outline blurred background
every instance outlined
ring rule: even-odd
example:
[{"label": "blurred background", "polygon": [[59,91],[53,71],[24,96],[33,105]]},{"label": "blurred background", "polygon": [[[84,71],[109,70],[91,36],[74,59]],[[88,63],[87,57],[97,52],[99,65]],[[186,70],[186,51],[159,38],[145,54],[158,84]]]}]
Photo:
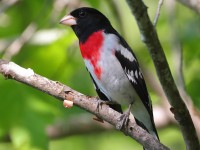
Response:
[{"label": "blurred background", "polygon": [[[161,142],[170,148],[176,150],[185,150],[185,145],[180,130],[169,110],[170,107],[161,88],[149,53],[146,47],[142,42],[137,25],[130,11],[126,1],[110,0],[102,0],[100,1],[88,0],[0,0],[0,58],[13,61],[23,67],[28,68],[32,68],[35,72],[52,80],[58,81],[65,84],[78,91],[87,95],[96,96],[92,83],[81,58],[77,39],[71,28],[58,24],[61,18],[72,10],[79,7],[84,6],[94,7],[99,10],[107,16],[117,30],[126,40],[133,49],[141,65],[148,87],[153,104],[156,125]],[[0,76],[0,150],[41,150],[45,149],[54,150],[114,150],[120,150],[124,149],[129,150],[142,150],[142,147],[136,142],[115,129],[107,123],[100,123],[93,120],[93,115],[75,106],[70,109],[65,109],[60,101],[30,87],[12,80],[7,80],[2,76]],[[175,80],[178,86],[182,96],[189,107],[195,125],[200,123],[198,111],[200,107],[200,66],[200,18],[198,14],[192,10],[172,0],[168,0],[162,5],[161,14],[156,27],[160,41],[163,47]],[[158,1],[153,1],[143,0],[148,7],[148,14],[153,22],[156,12]],[[196,126],[198,134],[200,136],[200,129]]]}]

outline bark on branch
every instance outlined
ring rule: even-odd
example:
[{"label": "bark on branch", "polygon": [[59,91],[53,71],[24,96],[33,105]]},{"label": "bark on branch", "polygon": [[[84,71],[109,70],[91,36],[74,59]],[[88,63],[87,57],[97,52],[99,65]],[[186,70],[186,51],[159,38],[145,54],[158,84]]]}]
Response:
[{"label": "bark on branch", "polygon": [[151,22],[147,12],[147,8],[143,2],[142,0],[126,0],[132,12],[136,19],[139,28],[141,33],[142,39],[147,46],[148,48],[154,63],[159,79],[167,97],[172,107],[171,110],[179,124],[186,144],[187,150],[196,150],[200,149],[199,141],[198,140],[194,125],[191,118],[190,114],[183,100],[182,99],[176,86],[170,70],[162,47],[155,29]]},{"label": "bark on branch", "polygon": [[[0,59],[0,73],[6,77],[8,79],[13,79],[22,83],[26,84],[46,93],[62,101],[66,99],[73,101],[75,105],[76,105],[82,108],[99,117],[116,127],[117,124],[119,120],[119,118],[121,114],[115,111],[108,106],[104,104],[100,109],[98,113],[96,110],[97,106],[100,100],[100,99],[93,97],[86,96],[74,90],[67,86],[55,81],[52,81],[46,78],[41,76],[34,73],[32,69],[27,69],[23,68],[12,62],[5,61]],[[144,130],[138,126],[137,126],[133,120],[130,120],[128,127],[128,131],[122,130],[122,132],[123,132],[134,139],[141,144],[146,148],[149,150],[167,150],[168,148],[155,139],[149,134]]]}]

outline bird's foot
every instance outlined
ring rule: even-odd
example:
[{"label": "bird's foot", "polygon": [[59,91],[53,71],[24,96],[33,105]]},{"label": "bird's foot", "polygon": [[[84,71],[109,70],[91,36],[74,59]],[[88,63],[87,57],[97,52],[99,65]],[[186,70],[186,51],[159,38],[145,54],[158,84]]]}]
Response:
[{"label": "bird's foot", "polygon": [[[129,131],[128,130],[129,117],[132,104],[133,103],[129,104],[128,110],[119,117],[119,121],[116,126],[116,127],[118,130],[122,130],[124,127],[125,131]],[[126,133],[125,134],[126,136]]]},{"label": "bird's foot", "polygon": [[[99,114],[99,112],[102,107],[102,105],[106,104],[107,105],[117,104],[111,101],[106,101],[98,100],[96,108],[96,113]],[[102,123],[104,122],[103,119],[102,119],[97,116],[94,118],[93,119],[95,120]]]},{"label": "bird's foot", "polygon": [[102,107],[102,105],[107,104],[105,105],[110,105],[117,104],[111,101],[105,101],[99,100],[96,107],[96,112],[99,113],[99,111]]},{"label": "bird's foot", "polygon": [[105,103],[102,101],[98,100],[96,108],[96,112],[99,113],[99,110],[103,107],[101,106]]},{"label": "bird's foot", "polygon": [[[96,108],[96,113],[99,114],[100,109],[101,109],[103,104],[107,104],[107,101],[98,100]],[[95,116],[93,119],[96,121],[103,123],[104,123],[103,119],[99,118],[101,117]]]},{"label": "bird's foot", "polygon": [[119,117],[119,121],[116,126],[116,127],[118,130],[122,130],[124,128],[126,131],[128,129],[129,117],[130,112],[128,111],[126,112]]}]

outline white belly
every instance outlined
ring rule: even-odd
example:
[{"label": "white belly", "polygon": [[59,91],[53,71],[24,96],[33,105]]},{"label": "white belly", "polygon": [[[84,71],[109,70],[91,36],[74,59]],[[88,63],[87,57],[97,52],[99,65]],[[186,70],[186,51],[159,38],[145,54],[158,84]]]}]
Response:
[{"label": "white belly", "polygon": [[[102,56],[102,60],[98,65],[101,66],[102,70],[102,72],[100,80],[98,79],[94,73],[93,68],[93,67],[90,62],[86,60],[85,63],[89,66],[88,69],[95,80],[97,84],[97,85],[101,90],[109,99],[110,100],[119,103],[119,104],[128,106],[131,103],[137,98],[137,94],[136,94],[134,89],[123,70],[120,63],[114,55],[115,54],[108,54],[111,56],[107,57]],[[105,53],[104,53],[104,55],[109,55]],[[108,59],[103,59],[104,58],[110,58]]]}]

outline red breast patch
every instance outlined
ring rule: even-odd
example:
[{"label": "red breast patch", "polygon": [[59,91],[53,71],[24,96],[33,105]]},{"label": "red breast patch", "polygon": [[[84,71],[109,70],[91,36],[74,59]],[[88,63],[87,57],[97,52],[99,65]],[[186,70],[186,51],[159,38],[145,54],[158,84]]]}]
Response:
[{"label": "red breast patch", "polygon": [[89,37],[86,41],[87,42],[81,43],[80,42],[80,47],[81,53],[83,58],[89,60],[92,65],[93,65],[94,71],[98,79],[102,78],[101,77],[101,73],[102,71],[101,67],[98,65],[98,61],[99,63],[101,53],[100,50],[103,44],[104,37],[103,36],[102,31],[99,31],[95,32],[91,35]]}]

